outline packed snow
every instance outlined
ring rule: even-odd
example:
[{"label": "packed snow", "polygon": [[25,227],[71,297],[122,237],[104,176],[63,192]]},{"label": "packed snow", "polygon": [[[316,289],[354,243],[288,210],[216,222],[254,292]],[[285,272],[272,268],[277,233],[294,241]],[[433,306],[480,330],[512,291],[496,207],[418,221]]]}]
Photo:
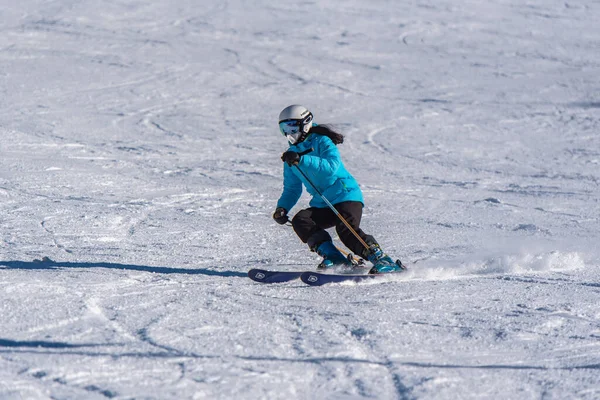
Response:
[{"label": "packed snow", "polygon": [[[600,393],[600,2],[593,0],[419,0],[227,1],[157,0],[0,0],[0,399],[14,399],[599,399]],[[282,154],[288,144],[276,128],[279,110],[295,102],[310,108],[317,123],[331,123],[346,136],[340,150],[347,168],[360,182],[366,201],[362,226],[391,256],[402,259],[410,271],[369,282],[311,287],[299,282],[265,285],[247,279],[248,269],[313,270],[319,261],[287,226],[278,225],[270,218],[282,189]],[[291,214],[308,205],[306,194]]]}]

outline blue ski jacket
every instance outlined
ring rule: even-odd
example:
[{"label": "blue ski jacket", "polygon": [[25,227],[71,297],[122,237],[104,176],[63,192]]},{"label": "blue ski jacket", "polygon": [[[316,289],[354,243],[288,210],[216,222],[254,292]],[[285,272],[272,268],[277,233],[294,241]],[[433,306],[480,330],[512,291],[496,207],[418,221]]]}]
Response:
[{"label": "blue ski jacket", "polygon": [[[357,201],[364,204],[362,192],[357,182],[344,166],[338,148],[329,137],[318,134],[309,134],[305,140],[295,145],[290,145],[288,150],[300,153],[312,147],[313,151],[301,157],[298,166],[328,201],[334,205],[346,201]],[[289,212],[300,198],[304,186],[312,198],[309,204],[311,207],[326,208],[327,204],[306,180],[297,168],[283,163],[283,191],[277,203],[277,207],[282,207]]]}]

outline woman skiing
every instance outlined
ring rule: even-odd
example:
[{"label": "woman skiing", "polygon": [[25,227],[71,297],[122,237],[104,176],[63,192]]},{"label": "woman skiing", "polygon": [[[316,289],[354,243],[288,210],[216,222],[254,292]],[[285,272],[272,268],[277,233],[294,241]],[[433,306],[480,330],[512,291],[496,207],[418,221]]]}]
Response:
[{"label": "woman skiing", "polygon": [[373,266],[369,273],[393,272],[405,269],[399,260],[395,262],[383,252],[374,238],[363,231],[359,227],[364,206],[362,193],[357,182],[344,166],[337,145],[343,142],[344,137],[327,126],[313,123],[313,114],[301,105],[290,105],[280,112],[279,119],[279,127],[282,134],[288,139],[291,147],[280,157],[284,163],[283,179],[283,191],[278,201],[273,217],[277,223],[282,224],[289,222],[288,213],[301,197],[303,184],[312,198],[308,208],[297,212],[291,222],[294,229],[302,242],[307,243],[310,249],[323,257],[323,261],[319,264],[319,268],[327,268],[336,265],[352,265],[351,260],[335,247],[329,233],[325,230],[334,226],[342,243],[355,254],[371,262]]}]

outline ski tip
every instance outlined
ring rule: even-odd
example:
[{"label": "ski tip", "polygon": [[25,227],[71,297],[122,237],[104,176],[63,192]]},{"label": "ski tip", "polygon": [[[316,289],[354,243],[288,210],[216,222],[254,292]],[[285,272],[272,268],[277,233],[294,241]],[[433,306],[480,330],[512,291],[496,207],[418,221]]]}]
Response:
[{"label": "ski tip", "polygon": [[248,271],[248,277],[253,280],[258,281],[264,281],[268,275],[268,271],[260,269],[252,269]]}]

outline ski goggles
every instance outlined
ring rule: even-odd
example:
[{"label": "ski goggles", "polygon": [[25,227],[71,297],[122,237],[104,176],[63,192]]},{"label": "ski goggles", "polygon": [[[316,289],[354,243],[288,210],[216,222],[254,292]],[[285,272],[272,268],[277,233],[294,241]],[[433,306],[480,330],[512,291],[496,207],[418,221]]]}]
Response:
[{"label": "ski goggles", "polygon": [[299,132],[301,123],[303,121],[299,120],[284,120],[279,123],[279,127],[282,134],[283,135],[285,136],[297,133]]},{"label": "ski goggles", "polygon": [[279,126],[280,130],[283,136],[285,136],[291,144],[295,144],[298,140],[302,134],[300,128],[302,121],[300,120],[287,120],[279,122]]}]

